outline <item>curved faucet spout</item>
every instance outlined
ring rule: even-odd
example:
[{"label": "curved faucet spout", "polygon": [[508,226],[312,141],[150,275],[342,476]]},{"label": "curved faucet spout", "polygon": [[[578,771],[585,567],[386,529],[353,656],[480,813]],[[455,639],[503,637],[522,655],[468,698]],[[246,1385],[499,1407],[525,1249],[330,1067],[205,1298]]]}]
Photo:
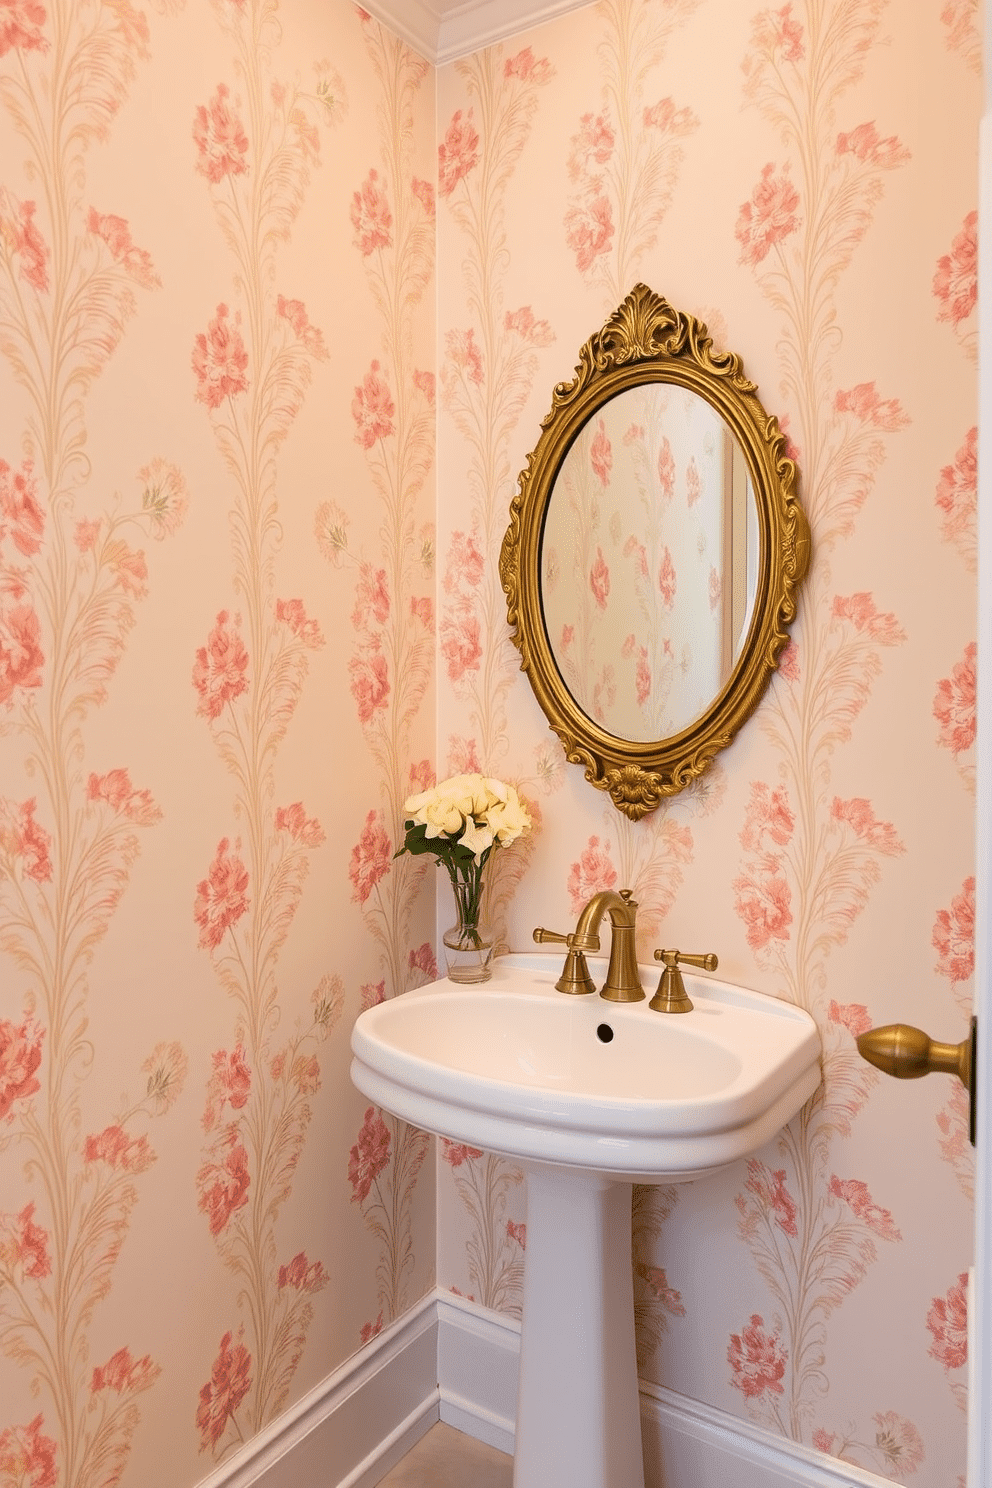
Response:
[{"label": "curved faucet spout", "polygon": [[600,949],[599,931],[604,915],[609,912],[613,929],[624,926],[634,929],[637,904],[632,899],[630,889],[619,892],[612,890],[602,890],[593,895],[581,911],[571,943],[586,951],[596,951]]},{"label": "curved faucet spout", "polygon": [[592,896],[581,912],[574,935],[568,938],[572,948],[593,951],[600,948],[599,931],[604,915],[609,914],[612,928],[610,961],[606,980],[600,995],[611,1001],[628,1002],[641,1000],[645,997],[637,967],[635,937],[637,903],[632,899],[632,890],[603,890]]}]

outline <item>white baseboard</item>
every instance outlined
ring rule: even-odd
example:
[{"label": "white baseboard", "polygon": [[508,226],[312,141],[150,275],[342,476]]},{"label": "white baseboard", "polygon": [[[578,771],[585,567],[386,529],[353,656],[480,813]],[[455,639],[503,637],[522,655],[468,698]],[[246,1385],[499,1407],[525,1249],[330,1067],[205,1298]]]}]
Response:
[{"label": "white baseboard", "polygon": [[735,1488],[893,1488],[891,1481],[787,1439],[729,1413],[643,1381],[640,1385],[642,1434],[647,1488],[726,1488],[729,1483]]},{"label": "white baseboard", "polygon": [[438,1293],[438,1373],[440,1393],[440,1420],[502,1451],[513,1454],[521,1324],[514,1319],[498,1314],[450,1293]]},{"label": "white baseboard", "polygon": [[[438,1419],[512,1455],[521,1324],[448,1292],[434,1291],[200,1483],[199,1488],[372,1488]],[[642,1381],[641,1414],[647,1488],[843,1488],[893,1488],[887,1480],[793,1442],[720,1410]]]},{"label": "white baseboard", "polygon": [[439,1418],[437,1293],[432,1292],[273,1422],[201,1482],[198,1488],[372,1488]]}]

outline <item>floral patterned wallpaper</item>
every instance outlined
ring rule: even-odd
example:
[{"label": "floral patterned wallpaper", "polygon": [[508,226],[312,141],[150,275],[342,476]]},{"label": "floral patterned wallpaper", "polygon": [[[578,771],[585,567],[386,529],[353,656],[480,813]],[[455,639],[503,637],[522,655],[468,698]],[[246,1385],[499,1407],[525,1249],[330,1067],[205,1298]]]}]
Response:
[{"label": "floral patterned wallpaper", "polygon": [[[978,6],[965,0],[901,7],[882,0],[796,0],[769,6],[698,0],[601,0],[594,5],[439,71],[438,247],[441,275],[439,756],[444,767],[488,769],[512,779],[542,810],[522,897],[496,905],[508,944],[524,950],[536,923],[567,930],[590,892],[629,885],[638,901],[643,960],[659,944],[719,953],[721,974],[808,1007],[824,1038],[824,1086],[800,1118],[754,1159],[702,1184],[637,1190],[633,1209],[640,1375],[887,1478],[937,1488],[964,1481],[964,1278],[971,1248],[971,1166],[963,1100],[949,1081],[909,1087],[883,1081],[858,1058],[853,1040],[865,1027],[899,1019],[963,1038],[971,997],[975,588],[975,275]],[[707,322],[717,344],[737,351],[789,436],[814,533],[814,562],[791,643],[760,712],[699,786],[634,826],[563,761],[508,647],[495,565],[510,498],[558,381],[570,377],[581,347],[638,279]],[[518,1311],[527,1209],[514,1167],[460,1146],[441,1145],[439,1281],[490,1306]],[[591,603],[604,579],[593,557],[587,569]]]},{"label": "floral patterned wallpaper", "polygon": [[[485,768],[513,778],[531,800],[537,831],[497,865],[490,905],[504,943],[525,948],[534,922],[567,924],[594,888],[632,886],[644,941],[718,951],[726,975],[808,1005],[824,1029],[824,1094],[778,1144],[712,1183],[635,1193],[634,1236],[641,1373],[891,1478],[944,1487],[963,1473],[963,1273],[969,1261],[971,1168],[963,1104],[945,1084],[887,1088],[854,1059],[852,1037],[865,1024],[904,1017],[956,1038],[967,1020],[971,970],[974,658],[976,6],[970,1],[800,0],[771,9],[719,0],[608,0],[436,72],[356,7],[282,0],[0,0],[0,1487],[82,1488],[153,1481],[166,1452],[173,1482],[193,1484],[431,1288],[435,1271],[434,1165],[426,1139],[365,1104],[348,1082],[350,1024],[360,1008],[434,977],[434,882],[418,859],[393,859],[405,796],[442,770]],[[635,827],[567,767],[516,666],[495,565],[511,495],[555,383],[637,278],[702,317],[744,360],[796,447],[818,555],[794,638],[767,704],[700,787]],[[439,1281],[498,1309],[518,1309],[527,1221],[519,1172],[465,1146],[440,1144]]]},{"label": "floral patterned wallpaper", "polygon": [[427,1138],[367,1110],[348,1080],[350,1025],[360,1006],[432,975],[431,902],[416,868],[390,862],[403,797],[433,756],[434,107],[429,66],[354,7],[234,0],[184,7],[181,0],[4,0],[0,7],[0,737],[0,1484],[71,1488],[157,1481],[167,1451],[172,1483],[194,1483],[433,1285],[434,1201]]}]

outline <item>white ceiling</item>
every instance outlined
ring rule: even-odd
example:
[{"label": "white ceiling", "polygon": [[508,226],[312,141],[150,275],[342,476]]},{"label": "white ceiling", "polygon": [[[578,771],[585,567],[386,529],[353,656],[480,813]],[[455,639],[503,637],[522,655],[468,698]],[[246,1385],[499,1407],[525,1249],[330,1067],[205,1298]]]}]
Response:
[{"label": "white ceiling", "polygon": [[366,9],[403,39],[421,55],[435,63],[446,63],[526,29],[533,25],[579,8],[590,0],[363,0]]}]

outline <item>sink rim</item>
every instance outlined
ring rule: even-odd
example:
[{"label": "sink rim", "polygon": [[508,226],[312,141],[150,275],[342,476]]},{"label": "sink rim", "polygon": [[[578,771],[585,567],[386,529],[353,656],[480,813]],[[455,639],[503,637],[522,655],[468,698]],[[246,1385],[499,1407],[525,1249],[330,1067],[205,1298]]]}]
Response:
[{"label": "sink rim", "polygon": [[[523,1162],[575,1166],[629,1181],[657,1182],[702,1175],[757,1149],[793,1116],[820,1084],[820,1038],[814,1022],[804,1010],[778,999],[710,977],[685,975],[696,1008],[683,1016],[654,1013],[645,1003],[613,1004],[594,994],[569,998],[555,989],[560,956],[517,952],[498,959],[490,982],[460,987],[444,979],[368,1009],[357,1018],[352,1034],[352,1078],[358,1089],[386,1110],[438,1135]],[[736,1078],[720,1090],[698,1097],[590,1095],[573,1090],[520,1084],[441,1064],[387,1042],[377,1027],[422,1004],[436,1007],[452,997],[547,1002],[562,1008],[562,1018],[569,1026],[587,1019],[591,1025],[642,1018],[678,1037],[690,1032],[733,1054],[742,1063]],[[746,1060],[747,1042],[776,1058],[773,1072],[763,1074]],[[605,961],[590,957],[590,970],[600,982],[605,975]],[[649,987],[657,967],[642,967],[642,978]],[[519,985],[537,975],[538,985]]]}]

